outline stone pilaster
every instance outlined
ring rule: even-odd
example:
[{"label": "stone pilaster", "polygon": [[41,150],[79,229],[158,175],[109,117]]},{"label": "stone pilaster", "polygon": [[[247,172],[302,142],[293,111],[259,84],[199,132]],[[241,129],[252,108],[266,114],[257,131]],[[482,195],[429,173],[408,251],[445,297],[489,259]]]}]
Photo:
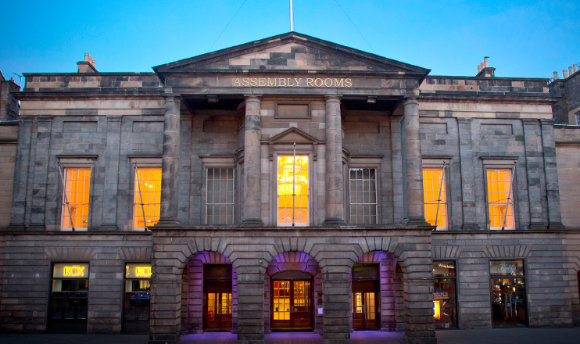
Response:
[{"label": "stone pilaster", "polygon": [[260,98],[256,96],[248,96],[246,99],[244,132],[244,169],[242,215],[242,226],[262,226],[263,224],[261,217],[261,172],[260,149],[261,127],[261,119],[260,115],[261,103]]},{"label": "stone pilaster", "polygon": [[541,132],[542,138],[545,180],[547,199],[547,205],[548,223],[549,229],[562,229],[563,227],[561,216],[558,179],[554,133],[553,120],[541,120]]},{"label": "stone pilaster", "polygon": [[342,135],[340,105],[340,100],[338,96],[327,96],[326,99],[326,188],[326,218],[324,224],[328,226],[334,226],[344,224],[344,188],[342,164]]},{"label": "stone pilaster", "polygon": [[331,272],[323,270],[322,274],[323,278],[322,284],[323,288],[323,305],[324,309],[323,322],[323,339],[324,343],[349,343],[350,339],[351,325],[351,280],[350,271],[340,272]]},{"label": "stone pilaster", "polygon": [[165,108],[164,121],[163,144],[162,171],[161,204],[160,215],[160,219],[157,226],[169,226],[178,224],[178,191],[177,187],[178,183],[178,176],[180,133],[180,98],[172,93],[171,89],[167,89],[165,95]]},{"label": "stone pilaster", "polygon": [[237,343],[251,343],[256,344],[264,342],[264,314],[263,310],[264,300],[264,272],[260,265],[260,261],[255,259],[242,259],[239,263],[239,269],[237,269],[237,298],[238,302],[237,313],[237,332],[238,334]]},{"label": "stone pilaster", "polygon": [[181,293],[182,283],[180,269],[179,270],[180,263],[177,259],[165,258],[155,258],[152,262],[151,299],[150,319],[149,344],[172,344],[179,343],[180,338],[181,306]]},{"label": "stone pilaster", "polygon": [[[404,294],[406,314],[405,319],[405,335],[408,344],[433,344],[437,343],[434,329],[433,312],[433,278],[428,276],[432,271],[424,272],[408,272],[406,277]],[[432,269],[431,263],[428,265],[424,265],[425,269]]]},{"label": "stone pilaster", "polygon": [[427,225],[424,218],[423,185],[422,176],[422,162],[419,131],[419,119],[418,102],[416,98],[406,98],[404,105],[404,144],[406,177],[406,185],[407,219],[409,224],[423,225]]}]

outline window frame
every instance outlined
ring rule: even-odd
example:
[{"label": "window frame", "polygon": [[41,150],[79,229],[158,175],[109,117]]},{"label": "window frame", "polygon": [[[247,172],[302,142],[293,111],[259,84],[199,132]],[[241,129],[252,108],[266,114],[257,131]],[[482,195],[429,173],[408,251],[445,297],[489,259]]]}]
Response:
[{"label": "window frame", "polygon": [[[423,210],[425,207],[425,194],[423,176],[423,169],[428,168],[438,168],[442,169],[443,173],[443,178],[445,193],[445,205],[446,227],[437,227],[436,223],[434,230],[437,231],[449,231],[451,226],[451,222],[452,218],[451,213],[451,208],[449,205],[450,194],[449,185],[449,176],[450,158],[427,158],[422,160],[421,174],[422,178],[423,196]],[[425,221],[429,223],[426,217],[426,214],[424,210]]]},{"label": "window frame", "polygon": [[312,153],[298,148],[295,153],[295,157],[304,156],[308,157],[308,172],[307,170],[308,180],[308,219],[308,223],[291,223],[285,224],[278,221],[279,198],[278,191],[278,158],[281,156],[293,156],[294,152],[292,151],[282,150],[275,153],[273,157],[273,171],[272,175],[274,180],[273,184],[274,190],[274,194],[273,194],[275,201],[271,203],[274,205],[274,210],[273,215],[275,219],[276,227],[281,227],[285,228],[290,227],[308,227],[312,225],[313,221],[313,190],[312,183],[313,165],[314,161]]},{"label": "window frame", "polygon": [[[344,195],[345,196],[346,218],[349,224],[353,224],[351,221],[351,205],[350,182],[350,172],[351,168],[360,168],[375,169],[375,183],[376,205],[376,214],[375,225],[381,224],[381,205],[380,201],[381,165],[382,156],[352,156],[348,158],[348,163],[345,167],[345,172],[346,176],[344,179],[346,185]],[[355,224],[360,226],[362,224]]]},{"label": "window frame", "polygon": [[[135,227],[135,219],[136,215],[135,208],[136,203],[135,200],[135,186],[137,182],[136,174],[138,168],[158,168],[162,169],[162,165],[162,161],[160,157],[141,157],[137,158],[132,158],[131,161],[132,198],[131,200],[132,204],[131,211],[131,231],[146,231],[151,229],[149,227],[139,228]],[[159,207],[161,208],[161,201],[160,199]],[[161,177],[162,175],[162,170],[161,171]],[[160,187],[160,193],[161,191],[161,186]]]},{"label": "window frame", "polygon": [[[59,178],[60,185],[59,187],[60,207],[59,230],[69,232],[81,231],[83,232],[88,231],[92,224],[92,218],[91,214],[93,201],[92,199],[93,195],[94,171],[94,166],[97,156],[57,156],[58,160]],[[82,168],[89,169],[90,173],[88,194],[87,227],[76,228],[73,226],[69,228],[64,226],[65,218],[65,209],[67,202],[70,204],[67,200],[66,193],[66,169],[75,169],[77,168]]]},{"label": "window frame", "polygon": [[[483,159],[482,165],[483,167],[484,187],[486,211],[486,229],[496,231],[511,230],[515,230],[518,228],[517,207],[517,191],[515,186],[517,183],[517,158],[507,157],[509,158],[503,158]],[[489,196],[489,181],[487,175],[488,170],[510,170],[511,180],[511,205],[513,209],[513,228],[509,227],[505,227],[505,221],[503,227],[491,227],[491,220]]]},{"label": "window frame", "polygon": [[[215,226],[217,225],[222,226],[232,226],[237,224],[239,216],[238,201],[239,194],[238,185],[239,185],[238,178],[238,169],[236,169],[236,164],[233,156],[224,156],[214,157],[204,156],[206,157],[201,157],[203,166],[202,187],[202,208],[201,221],[204,225]],[[233,185],[233,197],[232,210],[233,212],[231,224],[209,224],[207,215],[208,199],[208,192],[207,188],[208,178],[208,168],[217,169],[232,169]]]},{"label": "window frame", "polygon": [[[493,326],[494,316],[493,309],[492,286],[492,280],[501,278],[514,280],[518,279],[522,279],[524,283],[525,293],[525,307],[526,305],[525,314],[525,326],[530,328],[529,315],[530,308],[529,297],[529,289],[527,275],[528,270],[527,263],[527,259],[520,257],[508,257],[504,258],[493,258],[488,260],[488,287],[490,299],[490,319],[492,328],[512,328],[516,327],[508,326]],[[522,264],[522,275],[512,275],[492,274],[491,267],[492,263],[497,262],[516,262],[521,260]]]}]

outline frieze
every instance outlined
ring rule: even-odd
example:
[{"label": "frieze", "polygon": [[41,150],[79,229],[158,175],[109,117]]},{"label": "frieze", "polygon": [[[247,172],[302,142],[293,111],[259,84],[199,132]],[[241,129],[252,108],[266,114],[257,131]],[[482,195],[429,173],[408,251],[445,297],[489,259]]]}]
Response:
[{"label": "frieze", "polygon": [[232,87],[296,87],[335,88],[352,88],[353,83],[351,78],[317,78],[287,77],[244,77],[240,78],[232,78]]}]

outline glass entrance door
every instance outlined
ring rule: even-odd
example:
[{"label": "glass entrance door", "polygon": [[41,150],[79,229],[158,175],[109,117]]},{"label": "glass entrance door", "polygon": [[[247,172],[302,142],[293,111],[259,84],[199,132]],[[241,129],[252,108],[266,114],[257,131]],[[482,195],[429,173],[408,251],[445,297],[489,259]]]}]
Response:
[{"label": "glass entrance door", "polygon": [[47,327],[49,332],[82,333],[86,332],[88,308],[89,263],[55,263],[53,267],[49,310]]},{"label": "glass entrance door", "polygon": [[221,288],[212,288],[217,286],[213,285],[209,285],[208,291],[205,294],[205,302],[206,308],[204,313],[205,317],[206,330],[211,331],[226,331],[231,330],[232,312],[232,296],[231,292],[225,291]]},{"label": "glass entrance door", "polygon": [[374,330],[378,329],[378,321],[380,313],[378,298],[379,293],[377,281],[366,281],[360,282],[353,282],[353,292],[352,296],[353,308],[353,328],[356,330]]},{"label": "glass entrance door", "polygon": [[313,319],[312,295],[311,280],[274,280],[272,283],[272,324],[271,326],[273,330],[312,330]]}]

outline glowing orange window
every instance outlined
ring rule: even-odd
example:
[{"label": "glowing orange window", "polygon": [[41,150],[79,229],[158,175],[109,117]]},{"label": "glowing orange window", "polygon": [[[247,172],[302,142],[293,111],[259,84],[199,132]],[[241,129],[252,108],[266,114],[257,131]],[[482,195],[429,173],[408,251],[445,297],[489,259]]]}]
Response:
[{"label": "glowing orange window", "polygon": [[63,173],[64,177],[64,185],[61,224],[62,230],[69,230],[84,229],[88,228],[89,206],[89,199],[91,172],[91,168],[65,168]]},{"label": "glowing orange window", "polygon": [[447,217],[446,182],[445,184],[445,168],[441,167],[437,168],[423,168],[423,180],[424,202],[424,212],[425,220],[430,224],[437,227],[435,229],[442,230],[447,229],[448,224]]},{"label": "glowing orange window", "polygon": [[161,185],[161,168],[157,167],[145,167],[147,168],[137,167],[135,175],[134,206],[133,213],[133,228],[137,230],[142,230],[153,226],[159,221],[160,213]]},{"label": "glowing orange window", "polygon": [[515,227],[513,200],[513,190],[512,186],[513,182],[512,169],[487,169],[488,209],[489,215],[490,229],[514,229]]},{"label": "glowing orange window", "polygon": [[301,155],[294,156],[278,156],[277,203],[278,201],[277,214],[277,221],[278,225],[285,226],[299,225],[304,226],[309,224],[309,199],[308,170],[308,156]]}]

